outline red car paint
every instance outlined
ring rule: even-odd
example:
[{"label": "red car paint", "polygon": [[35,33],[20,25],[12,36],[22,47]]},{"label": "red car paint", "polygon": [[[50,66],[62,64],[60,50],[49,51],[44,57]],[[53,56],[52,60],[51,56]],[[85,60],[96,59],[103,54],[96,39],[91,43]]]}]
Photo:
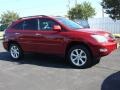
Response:
[{"label": "red car paint", "polygon": [[[34,52],[41,53],[52,54],[56,54],[60,55],[65,56],[67,49],[71,44],[76,44],[81,43],[87,46],[90,50],[93,57],[100,57],[105,56],[109,54],[114,50],[117,48],[117,44],[114,38],[109,36],[110,34],[110,33],[102,31],[98,29],[83,29],[85,28],[79,29],[72,29],[68,27],[54,18],[55,17],[42,17],[36,16],[35,19],[43,18],[47,18],[53,20],[59,24],[62,28],[62,30],[61,31],[57,31],[51,30],[51,31],[33,30],[16,30],[12,28],[13,26],[22,21],[32,19],[30,18],[20,19],[16,21],[6,29],[5,33],[4,38],[3,44],[5,49],[8,50],[9,50],[9,46],[10,42],[14,42],[18,43],[24,52]],[[93,38],[92,39],[91,35],[98,35],[105,36],[108,40],[108,42],[101,43],[97,41]],[[101,47],[103,49],[107,49],[107,51],[100,51]]]}]

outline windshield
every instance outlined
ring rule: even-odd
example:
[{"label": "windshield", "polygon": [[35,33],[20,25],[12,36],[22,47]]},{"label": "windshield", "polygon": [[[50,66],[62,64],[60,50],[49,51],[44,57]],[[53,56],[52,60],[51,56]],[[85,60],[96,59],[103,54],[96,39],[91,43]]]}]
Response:
[{"label": "windshield", "polygon": [[79,29],[83,28],[83,27],[71,20],[65,18],[59,17],[55,18],[60,22],[64,24],[66,26],[72,29]]},{"label": "windshield", "polygon": [[85,20],[79,19],[74,21],[85,28],[90,28],[88,21],[89,20]]}]

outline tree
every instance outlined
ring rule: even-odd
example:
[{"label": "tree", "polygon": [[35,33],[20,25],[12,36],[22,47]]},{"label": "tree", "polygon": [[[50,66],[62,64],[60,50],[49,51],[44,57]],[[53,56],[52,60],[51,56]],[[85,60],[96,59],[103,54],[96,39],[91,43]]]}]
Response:
[{"label": "tree", "polygon": [[95,9],[93,8],[89,2],[84,2],[81,4],[76,4],[75,7],[71,8],[68,12],[68,17],[73,20],[76,19],[87,19],[95,15],[96,13],[95,14]]},{"label": "tree", "polygon": [[4,12],[1,16],[1,21],[0,21],[2,26],[6,27],[5,26],[7,27],[12,21],[13,21],[19,18],[19,15],[16,13],[12,11],[6,11],[8,12]]},{"label": "tree", "polygon": [[120,20],[120,0],[103,0],[101,4],[104,10],[105,8],[106,12],[104,13],[109,14],[109,17],[115,20],[117,19]]}]

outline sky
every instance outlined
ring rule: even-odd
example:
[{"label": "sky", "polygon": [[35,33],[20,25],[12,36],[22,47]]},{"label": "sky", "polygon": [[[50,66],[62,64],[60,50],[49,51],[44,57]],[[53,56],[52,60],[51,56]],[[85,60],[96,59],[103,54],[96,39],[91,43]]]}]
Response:
[{"label": "sky", "polygon": [[[0,14],[2,14],[2,13],[7,11],[8,10],[16,12],[22,17],[26,16],[39,15],[52,15],[56,16],[54,15],[62,16],[66,15],[68,10],[69,10],[68,5],[68,0],[0,0]],[[95,8],[96,11],[96,15],[93,17],[98,18],[102,17],[102,8],[100,4],[100,2],[103,0],[77,0],[77,3],[81,3],[85,1],[90,2],[93,8]],[[73,7],[75,4],[75,0],[70,0],[70,7]]]}]

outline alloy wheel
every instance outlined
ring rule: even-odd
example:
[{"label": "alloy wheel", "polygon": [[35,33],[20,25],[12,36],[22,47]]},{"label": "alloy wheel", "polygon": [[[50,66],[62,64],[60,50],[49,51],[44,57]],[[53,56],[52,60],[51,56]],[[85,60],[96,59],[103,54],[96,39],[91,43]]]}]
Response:
[{"label": "alloy wheel", "polygon": [[83,66],[87,61],[87,56],[85,52],[81,49],[75,49],[71,52],[70,56],[72,63],[77,66]]}]

